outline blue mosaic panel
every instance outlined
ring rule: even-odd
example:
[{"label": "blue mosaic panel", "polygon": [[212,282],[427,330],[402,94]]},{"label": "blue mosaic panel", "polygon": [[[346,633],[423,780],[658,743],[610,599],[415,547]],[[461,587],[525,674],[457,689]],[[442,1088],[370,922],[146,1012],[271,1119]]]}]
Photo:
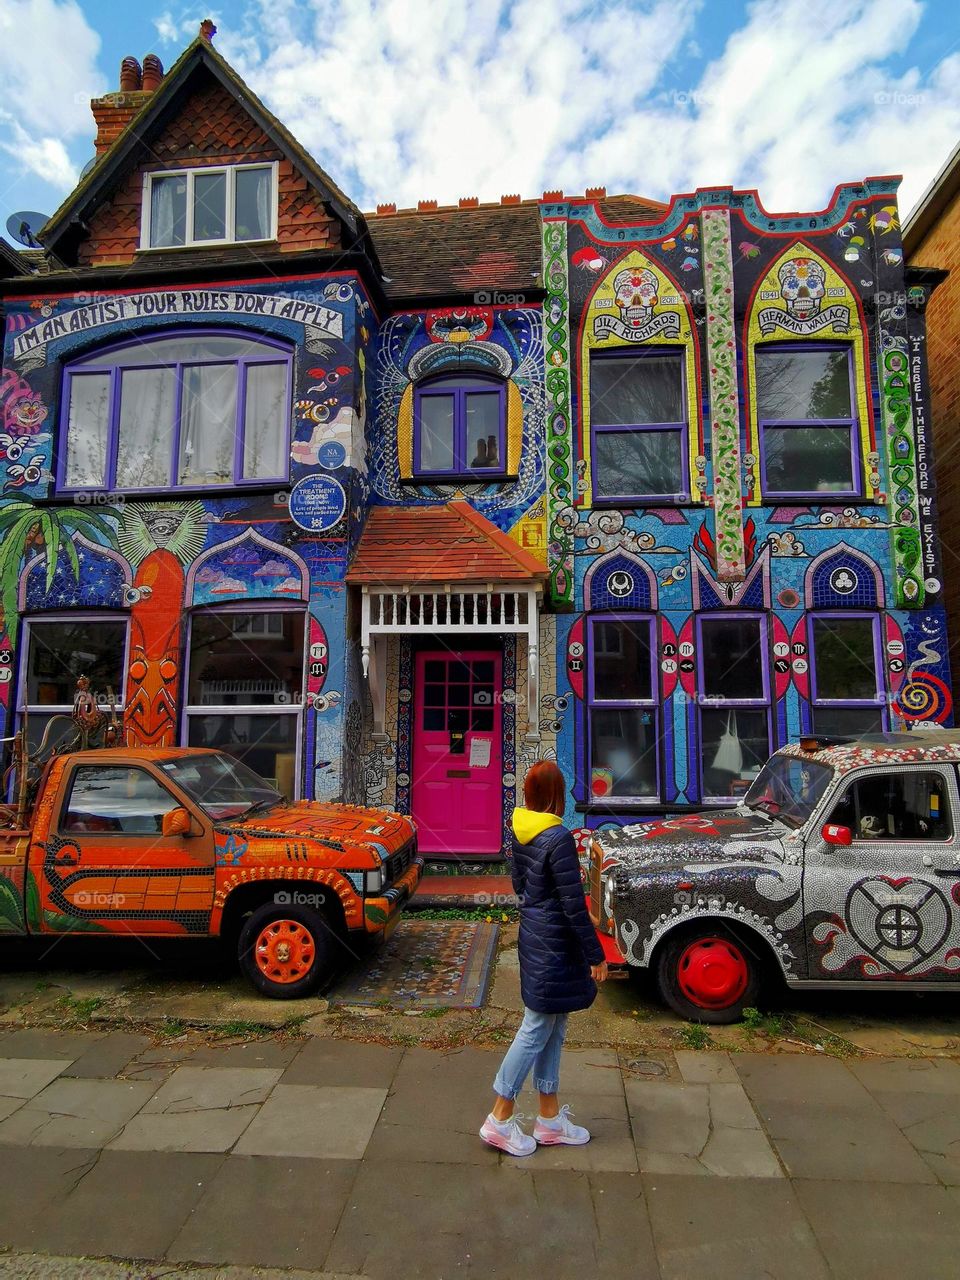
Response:
[{"label": "blue mosaic panel", "polygon": [[626,556],[617,556],[598,568],[590,583],[590,607],[594,610],[610,610],[649,611],[651,607],[651,593],[649,577],[637,561]]},{"label": "blue mosaic panel", "polygon": [[98,555],[90,548],[80,543],[77,548],[80,576],[78,580],[65,556],[58,558],[57,567],[49,592],[46,588],[46,569],[44,559],[39,560],[29,572],[26,585],[25,611],[78,607],[107,608],[120,608],[124,606],[123,591],[126,581],[122,565],[110,557]]},{"label": "blue mosaic panel", "polygon": [[863,559],[843,550],[821,563],[814,571],[809,588],[810,593],[809,606],[815,609],[855,608],[875,608],[879,605],[875,575]]}]

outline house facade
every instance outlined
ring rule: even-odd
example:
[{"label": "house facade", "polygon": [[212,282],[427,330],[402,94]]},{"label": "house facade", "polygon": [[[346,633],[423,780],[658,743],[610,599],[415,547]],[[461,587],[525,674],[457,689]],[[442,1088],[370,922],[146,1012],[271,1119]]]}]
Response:
[{"label": "house facade", "polygon": [[710,189],[663,204],[631,196],[544,197],[361,213],[213,50],[208,29],[165,75],[156,59],[125,60],[120,91],[95,103],[98,158],[42,232],[43,251],[3,256],[2,495],[0,502],[0,700],[4,737],[26,724],[33,745],[56,730],[80,674],[117,699],[129,743],[223,746],[292,796],[392,805],[416,818],[425,853],[480,861],[501,856],[523,772],[536,758],[556,758],[570,780],[568,822],[580,828],[737,801],[770,750],[808,730],[842,734],[952,718],[926,378],[924,308],[931,285],[907,278],[899,235],[895,179],[841,187],[824,213],[769,216],[752,193]]}]

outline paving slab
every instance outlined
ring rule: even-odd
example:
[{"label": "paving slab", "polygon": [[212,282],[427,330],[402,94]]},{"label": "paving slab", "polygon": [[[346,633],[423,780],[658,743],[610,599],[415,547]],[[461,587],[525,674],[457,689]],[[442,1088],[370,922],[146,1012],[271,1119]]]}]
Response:
[{"label": "paving slab", "polygon": [[625,1086],[640,1170],[656,1173],[749,1178],[779,1178],[783,1172],[741,1084],[720,1082],[697,1084],[627,1080]]},{"label": "paving slab", "polygon": [[322,1085],[367,1087],[389,1089],[393,1081],[404,1053],[402,1047],[380,1045],[315,1037],[300,1047],[285,1071],[281,1082],[285,1085]]},{"label": "paving slab", "polygon": [[152,1043],[147,1036],[125,1031],[114,1031],[99,1038],[76,1059],[64,1072],[65,1076],[88,1078],[113,1078],[121,1074],[136,1056],[144,1051]]},{"label": "paving slab", "polygon": [[[582,1146],[539,1146],[536,1153],[536,1168],[544,1170],[600,1171],[636,1173],[638,1169],[637,1159],[625,1097],[582,1095],[563,1093],[564,1101],[570,1108],[574,1121],[587,1127],[591,1134],[591,1141]],[[518,1100],[518,1108],[526,1118],[522,1127],[531,1135],[539,1108],[537,1094],[531,1090],[523,1093]],[[499,1156],[505,1169],[515,1170],[529,1164],[529,1159]],[[482,1144],[490,1159],[498,1157],[497,1151]]]},{"label": "paving slab", "polygon": [[[100,1153],[95,1150],[35,1147],[18,1150],[15,1155],[15,1180],[16,1194],[8,1193],[0,1196],[0,1244],[6,1247],[35,1249],[39,1246],[38,1227],[49,1219],[51,1207],[61,1203],[82,1177],[95,1165]],[[4,1162],[5,1185],[12,1184],[11,1152],[5,1150],[2,1154]]]},{"label": "paving slab", "polygon": [[436,1127],[473,1129],[475,1118],[477,1130],[493,1103],[493,1081],[503,1057],[503,1051],[468,1048],[449,1053],[438,1052],[422,1048],[410,1048],[405,1053],[396,1072],[382,1118],[386,1123],[416,1125],[426,1122]]},{"label": "paving slab", "polygon": [[660,1174],[645,1174],[643,1181],[658,1260],[663,1280],[693,1280],[704,1276],[712,1280],[827,1280],[829,1272],[816,1239],[789,1184],[783,1180],[719,1178],[709,1179]]},{"label": "paving slab", "polygon": [[235,1147],[238,1154],[298,1156],[319,1159],[362,1159],[387,1094],[385,1089],[338,1086],[280,1085],[273,1091]]},{"label": "paving slab", "polygon": [[29,1099],[33,1097],[71,1066],[72,1059],[56,1058],[47,1059],[28,1057],[2,1057],[0,1061],[0,1098]]},{"label": "paving slab", "polygon": [[224,1158],[217,1154],[105,1151],[62,1201],[49,1207],[42,1219],[34,1217],[32,1247],[45,1252],[140,1258],[160,1258],[165,1254]]},{"label": "paving slab", "polygon": [[[23,1251],[4,1255],[0,1260],[0,1274],[11,1280],[132,1280],[130,1264],[124,1261],[45,1255]],[[328,1272],[237,1266],[219,1267],[213,1274],[208,1268],[182,1264],[175,1267],[171,1265],[162,1267],[162,1275],[168,1280],[190,1277],[199,1280],[357,1280],[357,1277],[338,1276]]]},{"label": "paving slab", "polygon": [[150,1082],[74,1079],[62,1078],[56,1080],[0,1124],[0,1143],[4,1146],[42,1146],[96,1148],[105,1146],[143,1106],[154,1092],[155,1085]]},{"label": "paving slab", "polygon": [[925,1280],[956,1280],[960,1249],[960,1206],[956,1192],[933,1186],[881,1185],[876,1183],[820,1181],[812,1180],[795,1183],[796,1196],[835,1274],[847,1280],[875,1280],[882,1276],[921,1277]]},{"label": "paving slab", "polygon": [[765,1057],[753,1053],[735,1058],[736,1069],[773,1145],[790,1176],[800,1178],[910,1183],[928,1183],[936,1181],[931,1169],[848,1066],[836,1060],[780,1055]]},{"label": "paving slab", "polygon": [[311,1161],[306,1165],[298,1158],[233,1155],[225,1159],[167,1253],[168,1258],[216,1264],[233,1263],[262,1266],[314,1268],[323,1264],[360,1165],[353,1160]]},{"label": "paving slab", "polygon": [[211,1068],[179,1067],[160,1087],[141,1112],[130,1121],[110,1145],[115,1150],[152,1150],[172,1152],[212,1152],[229,1150],[254,1118],[260,1105],[267,1097],[282,1073],[279,1068]]},{"label": "paving slab", "polygon": [[[324,1265],[329,1269],[381,1280],[449,1277],[460,1273],[521,1278],[544,1273],[546,1248],[550,1280],[583,1280],[584,1276],[622,1279],[623,1275],[657,1276],[638,1176],[535,1171],[508,1179],[501,1168],[364,1161]],[[610,1195],[612,1213],[594,1207]],[[598,1216],[605,1229],[601,1235],[597,1228]],[[433,1212],[442,1203],[442,1213]]]},{"label": "paving slab", "polygon": [[21,1028],[0,1037],[0,1054],[6,1057],[20,1058],[63,1059],[76,1060],[103,1037],[97,1033],[86,1033],[28,1028]]},{"label": "paving slab", "polygon": [[295,1040],[283,1041],[268,1039],[255,1039],[237,1043],[205,1045],[197,1049],[190,1059],[190,1065],[199,1067],[279,1069],[282,1073],[295,1059],[303,1047],[303,1042]]},{"label": "paving slab", "polygon": [[739,1084],[739,1079],[729,1053],[686,1050],[676,1050],[675,1057],[681,1079],[688,1084],[710,1084],[714,1083]]}]

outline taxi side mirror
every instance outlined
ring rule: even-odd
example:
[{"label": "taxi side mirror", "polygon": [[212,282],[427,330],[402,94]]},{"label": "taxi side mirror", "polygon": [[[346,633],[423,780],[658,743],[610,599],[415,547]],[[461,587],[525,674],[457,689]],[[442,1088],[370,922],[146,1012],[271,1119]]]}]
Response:
[{"label": "taxi side mirror", "polygon": [[192,818],[188,810],[182,807],[177,807],[165,813],[162,818],[162,835],[166,837],[179,836],[187,837],[194,834]]},{"label": "taxi side mirror", "polygon": [[821,830],[821,836],[827,844],[843,846],[848,846],[852,844],[852,833],[850,827],[831,823],[826,823]]}]

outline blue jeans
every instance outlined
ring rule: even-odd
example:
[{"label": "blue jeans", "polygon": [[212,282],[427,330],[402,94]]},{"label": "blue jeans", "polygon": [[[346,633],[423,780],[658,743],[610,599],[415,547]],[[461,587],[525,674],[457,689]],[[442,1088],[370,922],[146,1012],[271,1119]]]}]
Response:
[{"label": "blue jeans", "polygon": [[511,1101],[519,1095],[532,1068],[536,1087],[542,1094],[555,1094],[559,1086],[559,1065],[568,1017],[567,1013],[553,1014],[541,1013],[525,1008],[524,1018],[509,1049],[506,1054],[494,1082],[495,1093]]}]

